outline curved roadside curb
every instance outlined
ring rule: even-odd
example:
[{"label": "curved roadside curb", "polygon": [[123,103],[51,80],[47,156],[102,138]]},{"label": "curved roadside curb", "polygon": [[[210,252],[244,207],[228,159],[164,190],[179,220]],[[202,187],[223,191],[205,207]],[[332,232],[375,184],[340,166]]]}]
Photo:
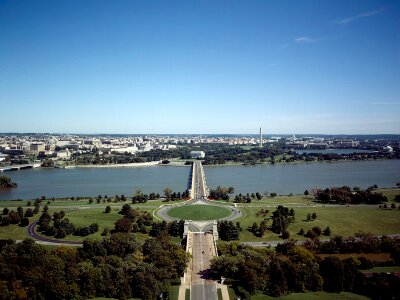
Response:
[{"label": "curved roadside curb", "polygon": [[74,241],[57,240],[45,238],[40,236],[36,234],[35,228],[38,222],[38,220],[29,224],[28,228],[27,228],[29,236],[38,241],[41,242],[48,244],[57,245],[79,246],[82,246],[83,244],[82,242]]}]

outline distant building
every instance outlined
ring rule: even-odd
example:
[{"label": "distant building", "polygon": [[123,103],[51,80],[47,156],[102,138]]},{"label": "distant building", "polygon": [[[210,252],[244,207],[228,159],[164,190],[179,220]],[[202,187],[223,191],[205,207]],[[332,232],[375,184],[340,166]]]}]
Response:
[{"label": "distant building", "polygon": [[45,144],[43,143],[33,143],[31,144],[30,145],[30,151],[33,152],[38,153],[44,151],[45,151]]},{"label": "distant building", "polygon": [[0,153],[0,162],[1,162],[5,161],[8,157],[10,155]]},{"label": "distant building", "polygon": [[63,150],[55,152],[55,156],[58,158],[69,158],[70,154],[68,150]]},{"label": "distant building", "polygon": [[393,148],[392,147],[388,145],[388,146],[383,147],[383,151],[385,152],[389,152],[389,153],[393,152]]},{"label": "distant building", "polygon": [[205,156],[205,152],[203,151],[192,151],[190,152],[191,158],[204,158]]}]

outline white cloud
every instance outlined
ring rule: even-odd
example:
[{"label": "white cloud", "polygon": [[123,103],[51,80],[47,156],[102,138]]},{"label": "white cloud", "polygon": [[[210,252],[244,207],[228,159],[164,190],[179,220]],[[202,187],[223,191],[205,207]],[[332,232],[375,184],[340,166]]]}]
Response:
[{"label": "white cloud", "polygon": [[294,41],[298,43],[308,43],[320,41],[317,39],[311,38],[306,36],[302,36],[302,37],[295,38]]},{"label": "white cloud", "polygon": [[343,19],[335,21],[336,24],[345,25],[354,21],[358,19],[363,18],[369,17],[382,13],[384,9],[382,7],[381,9],[364,13],[363,13],[353,16]]}]

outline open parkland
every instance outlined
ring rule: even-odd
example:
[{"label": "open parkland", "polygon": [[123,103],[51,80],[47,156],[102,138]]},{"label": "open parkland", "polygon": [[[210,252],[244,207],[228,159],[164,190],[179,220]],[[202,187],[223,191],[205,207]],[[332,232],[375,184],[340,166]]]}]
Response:
[{"label": "open parkland", "polygon": [[[101,234],[104,229],[112,229],[115,223],[121,216],[118,212],[126,202],[134,208],[138,208],[144,211],[151,212],[154,218],[161,220],[157,213],[160,208],[167,205],[180,207],[171,211],[169,215],[176,219],[212,220],[228,216],[218,207],[228,207],[235,206],[241,211],[241,217],[237,220],[243,229],[240,234],[240,242],[264,242],[280,240],[279,235],[268,230],[263,237],[257,237],[247,230],[254,222],[260,222],[266,216],[256,216],[260,210],[269,211],[266,215],[267,218],[279,204],[295,210],[295,222],[290,225],[288,229],[291,237],[300,240],[305,238],[297,234],[302,227],[306,231],[316,226],[323,228],[330,227],[333,235],[350,236],[360,231],[379,235],[400,233],[400,209],[397,208],[400,203],[395,203],[396,209],[391,208],[395,195],[400,194],[400,188],[376,190],[388,198],[387,208],[381,208],[377,205],[342,205],[322,204],[314,201],[314,197],[301,195],[268,197],[264,197],[260,200],[254,200],[250,203],[237,203],[221,201],[213,201],[217,207],[197,206],[182,207],[180,205],[184,200],[166,202],[162,200],[150,200],[145,203],[132,204],[128,201],[115,203],[113,198],[109,203],[89,203],[89,198],[81,198],[77,200],[72,200],[67,198],[50,200],[46,199],[43,203],[48,205],[50,215],[54,212],[63,210],[70,222],[78,226],[87,226],[94,222],[98,223],[99,231],[89,236],[93,239],[102,239]],[[21,240],[28,237],[27,229],[18,225],[10,225],[6,227],[0,227],[0,239],[11,239]],[[0,212],[5,208],[16,210],[20,205],[25,210],[30,207],[27,200],[20,201],[14,200],[10,201],[0,201]],[[307,213],[316,213],[317,218],[311,221],[307,221]],[[40,213],[30,218],[30,223],[40,218]],[[70,236],[65,239],[82,240],[82,237]],[[111,206],[111,213],[104,213],[106,206]],[[145,234],[139,234],[139,238],[146,238]]]}]

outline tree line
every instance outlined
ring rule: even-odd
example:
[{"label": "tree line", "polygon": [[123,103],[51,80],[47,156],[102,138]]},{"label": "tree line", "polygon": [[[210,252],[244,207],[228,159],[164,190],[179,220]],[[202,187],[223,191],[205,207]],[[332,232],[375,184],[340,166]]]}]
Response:
[{"label": "tree line", "polygon": [[168,235],[164,235],[146,240],[144,244],[140,244],[133,233],[114,232],[100,241],[85,240],[81,248],[65,247],[58,247],[54,249],[47,249],[28,238],[19,244],[9,240],[0,240],[0,299],[84,299],[96,297],[102,297],[122,299],[138,298],[145,299],[156,299],[160,293],[168,291],[171,283],[183,275],[189,256],[181,247],[171,242]]},{"label": "tree line", "polygon": [[[236,243],[220,243],[218,247],[219,255],[211,261],[211,270],[214,278],[226,277],[232,282],[237,295],[248,300],[252,294],[261,293],[274,297],[297,292],[317,291],[338,292],[345,291],[365,295],[374,299],[396,299],[400,297],[399,285],[400,279],[393,274],[376,274],[370,277],[365,276],[360,270],[360,262],[356,259],[351,257],[342,260],[333,255],[321,258],[305,247],[294,244],[287,248],[277,247],[276,252],[269,249],[254,248]],[[395,240],[396,247],[400,245],[400,240]]]},{"label": "tree line", "polygon": [[316,200],[323,203],[328,203],[351,204],[379,204],[387,201],[387,197],[381,193],[373,192],[378,187],[376,186],[372,186],[365,190],[356,187],[352,189],[348,186],[327,188],[325,189],[314,189],[313,194]]}]

